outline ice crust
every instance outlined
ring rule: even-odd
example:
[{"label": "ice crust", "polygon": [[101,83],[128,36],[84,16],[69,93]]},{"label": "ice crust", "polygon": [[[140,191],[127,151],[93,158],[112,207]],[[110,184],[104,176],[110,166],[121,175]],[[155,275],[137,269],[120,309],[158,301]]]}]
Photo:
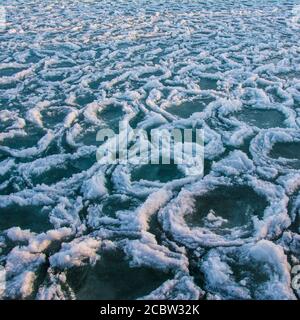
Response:
[{"label": "ice crust", "polygon": [[[290,24],[292,1],[253,1],[243,2],[214,0],[202,1],[81,1],[67,0],[21,1],[11,0],[7,6],[8,23],[6,30],[0,32],[0,218],[9,211],[17,222],[20,212],[31,215],[34,211],[51,226],[37,232],[30,221],[25,226],[5,225],[0,232],[0,262],[6,285],[0,292],[1,299],[76,299],[76,291],[69,282],[68,271],[87,267],[94,268],[105,252],[119,250],[130,268],[148,268],[171,276],[155,289],[138,299],[299,299],[299,291],[292,289],[291,267],[300,263],[300,193],[300,159],[271,156],[276,144],[300,144],[300,32]],[[157,127],[170,131],[176,128],[199,128],[204,130],[205,148],[205,170],[203,178],[196,163],[191,167],[183,165],[177,167],[182,176],[165,182],[149,180],[146,174],[140,179],[133,179],[135,170],[142,169],[140,165],[105,165],[96,162],[96,132],[102,128],[111,128],[119,120],[145,130]],[[265,208],[248,218],[246,226],[235,225],[222,229],[231,220],[211,210],[201,221],[201,226],[188,224],[188,218],[197,213],[197,201],[220,190],[248,189],[266,202]],[[190,104],[194,108],[189,115],[186,109]],[[246,112],[250,116],[241,120],[240,115]],[[189,176],[189,170],[200,174]],[[265,117],[255,118],[260,111]],[[110,115],[110,107],[117,112]],[[268,114],[277,115],[275,120]],[[21,3],[25,5],[14,10]]]}]

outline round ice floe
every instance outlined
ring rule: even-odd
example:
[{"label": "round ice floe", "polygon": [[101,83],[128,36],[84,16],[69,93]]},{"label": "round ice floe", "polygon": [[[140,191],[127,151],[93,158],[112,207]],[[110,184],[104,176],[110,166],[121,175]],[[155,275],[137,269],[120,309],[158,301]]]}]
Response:
[{"label": "round ice floe", "polygon": [[277,129],[262,130],[251,142],[250,149],[254,162],[258,167],[259,173],[268,178],[273,178],[279,173],[286,173],[294,169],[300,169],[300,155],[299,151],[300,143],[300,130],[290,129]]},{"label": "round ice floe", "polygon": [[218,98],[217,100],[211,103],[205,112],[203,117],[210,126],[212,128],[221,135],[223,142],[228,145],[236,147],[241,146],[248,137],[252,135],[254,131],[252,127],[238,120],[231,115],[242,109],[242,104],[240,100],[234,99]]},{"label": "round ice floe", "polygon": [[87,220],[86,224],[90,227],[96,229],[102,226],[103,227],[108,226],[114,228],[118,228],[120,222],[115,218],[119,215],[123,214],[124,216],[131,211],[135,209],[138,204],[135,200],[125,195],[119,194],[109,196],[104,199],[105,200],[101,199],[101,204],[97,205],[90,205],[88,208],[88,213],[86,219]]},{"label": "round ice floe", "polygon": [[93,299],[136,299],[149,294],[167,280],[171,278],[172,274],[146,267],[131,267],[120,250],[108,250],[101,253],[101,258],[92,266],[73,267],[67,271],[66,276],[67,281],[78,299],[86,298]]},{"label": "round ice floe", "polygon": [[295,112],[286,108],[280,108],[272,105],[270,106],[260,106],[243,108],[241,111],[236,112],[233,116],[235,116],[237,120],[242,122],[255,128],[256,129],[264,129],[280,127],[296,127],[295,120]]},{"label": "round ice floe", "polygon": [[167,107],[166,108],[167,103],[164,104],[165,110],[171,114],[180,118],[189,118],[195,113],[199,113],[203,112],[210,102],[214,101],[214,98],[211,96],[200,96],[193,99],[186,100],[182,101],[177,101],[172,106],[172,103],[168,102],[169,106]]},{"label": "round ice floe", "polygon": [[120,102],[115,99],[106,99],[104,100],[90,103],[85,107],[83,111],[83,115],[86,121],[91,124],[98,125],[105,125],[110,127],[118,123],[125,115],[133,112],[132,108],[126,101]]},{"label": "round ice floe", "polygon": [[[130,165],[125,166],[121,165],[117,166],[113,172],[112,177],[113,187],[119,192],[134,195],[138,197],[144,197],[162,188],[174,189],[182,186],[185,184],[196,180],[199,175],[187,174],[182,167],[182,165],[168,164],[158,164],[154,165],[148,164],[143,165],[129,166]],[[201,173],[202,175],[202,168]]]},{"label": "round ice floe", "polygon": [[209,176],[200,181],[182,189],[178,196],[159,212],[159,220],[165,232],[169,235],[176,241],[190,248],[196,248],[200,246],[208,247],[238,245],[242,244],[256,238],[272,238],[279,235],[284,229],[290,225],[290,220],[287,213],[287,207],[288,199],[284,192],[283,188],[261,180],[248,176],[239,179]]},{"label": "round ice floe", "polygon": [[59,154],[51,155],[29,162],[19,164],[17,169],[20,176],[30,185],[43,184],[51,185],[65,178],[70,178],[74,174],[78,173],[92,165],[96,161],[95,156],[96,147],[90,146],[83,146],[85,147],[78,148],[77,152],[67,154],[63,153]]},{"label": "round ice floe", "polygon": [[[247,105],[240,100],[230,100],[222,98],[213,102],[205,114],[208,121],[213,123],[222,136],[225,143],[231,146],[240,146],[245,143],[246,139],[263,129],[286,127],[289,128],[298,128],[296,121],[296,112],[290,108],[286,106],[278,104],[273,104],[269,102],[252,104]],[[211,119],[212,114],[214,117]]]},{"label": "round ice floe", "polygon": [[[168,129],[164,128],[162,133],[162,139],[158,136],[160,140],[154,141],[151,137],[150,141],[144,132],[140,140],[129,148],[125,150],[126,154],[124,159],[120,157],[118,164],[112,173],[112,181],[115,189],[122,192],[130,193],[141,196],[146,195],[159,188],[166,186],[172,188],[190,181],[203,174],[203,163],[204,153],[203,146],[195,142],[189,142],[185,144],[181,142],[173,141]],[[166,133],[167,139],[163,134]]]},{"label": "round ice floe", "polygon": [[[53,141],[55,139],[55,135],[53,131],[52,130],[48,130],[45,135],[40,138],[34,146],[26,148],[22,148],[25,143],[26,146],[26,142],[32,144],[31,138],[30,140],[25,132],[24,136],[29,139],[27,140],[29,141],[22,141],[22,143],[17,143],[17,148],[12,148],[8,146],[0,146],[0,152],[2,153],[11,155],[12,157],[19,158],[28,158],[38,156],[45,152],[49,146]],[[13,135],[11,138],[15,137]]]},{"label": "round ice floe", "polygon": [[188,140],[191,134],[191,140],[193,143],[197,142],[204,145],[204,159],[212,160],[221,155],[225,150],[222,140],[222,135],[215,130],[212,129],[202,118],[203,118],[200,113],[193,114],[190,118],[186,119],[182,119],[174,120],[170,123],[166,123],[166,121],[162,116],[152,112],[146,116],[144,121],[141,121],[137,126],[142,129],[147,130],[155,135],[155,128],[159,127],[158,131],[162,134],[168,133],[170,137],[178,139],[181,135],[183,143],[187,143]]},{"label": "round ice floe", "polygon": [[203,257],[199,263],[199,267],[204,276],[205,284],[204,289],[208,291],[215,299],[251,299],[292,300],[296,299],[291,286],[290,267],[286,257],[282,248],[267,240],[261,240],[256,243],[252,243],[236,248],[224,248],[212,249]]}]

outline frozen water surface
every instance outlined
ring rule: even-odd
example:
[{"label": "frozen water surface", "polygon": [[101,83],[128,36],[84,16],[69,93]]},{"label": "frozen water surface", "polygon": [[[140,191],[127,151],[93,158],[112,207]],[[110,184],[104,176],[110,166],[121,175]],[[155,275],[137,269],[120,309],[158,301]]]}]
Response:
[{"label": "frozen water surface", "polygon": [[[299,291],[292,288],[291,268],[300,263],[299,213],[300,203],[300,31],[294,15],[299,1],[288,0],[284,1],[158,0],[117,1],[75,0],[12,0],[4,3],[7,14],[6,25],[0,31],[0,263],[6,273],[5,289],[0,295],[4,299],[299,299]],[[153,128],[203,128],[205,137],[205,175],[188,177],[185,165],[102,165],[96,162],[96,132],[102,128],[110,128],[117,132],[120,119],[148,132]]]}]

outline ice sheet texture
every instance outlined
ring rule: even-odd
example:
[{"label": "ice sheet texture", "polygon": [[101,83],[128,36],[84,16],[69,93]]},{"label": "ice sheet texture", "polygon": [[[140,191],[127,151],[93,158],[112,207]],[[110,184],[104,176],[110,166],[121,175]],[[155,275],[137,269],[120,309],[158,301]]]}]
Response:
[{"label": "ice sheet texture", "polygon": [[[159,0],[114,1],[78,0],[12,0],[4,4],[7,22],[0,32],[0,293],[1,299],[299,299],[299,292],[293,285],[292,268],[300,263],[300,192],[300,30],[294,10],[300,3],[290,0],[283,1]],[[187,166],[100,165],[96,160],[96,132],[103,127],[117,130],[119,120],[135,128],[152,129],[197,128],[205,130],[205,176],[189,175]]]}]

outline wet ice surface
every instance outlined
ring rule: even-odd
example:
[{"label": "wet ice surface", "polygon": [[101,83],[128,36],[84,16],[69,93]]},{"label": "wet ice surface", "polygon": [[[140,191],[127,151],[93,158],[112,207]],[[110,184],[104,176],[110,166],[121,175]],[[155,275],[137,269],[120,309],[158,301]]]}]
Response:
[{"label": "wet ice surface", "polygon": [[[12,0],[7,5],[7,25],[0,35],[0,261],[6,281],[0,294],[3,299],[299,299],[299,292],[292,288],[291,267],[299,264],[300,254],[299,218],[300,206],[300,68],[300,31],[291,24],[292,10],[297,1],[70,1],[40,1]],[[110,128],[117,132],[119,119],[148,131],[152,128],[203,128],[205,136],[205,176],[186,177],[184,166],[144,165],[101,165],[96,162],[96,132],[102,128]]]},{"label": "wet ice surface", "polygon": [[251,224],[251,220],[253,216],[262,214],[266,206],[264,199],[260,197],[251,189],[243,187],[224,187],[215,190],[194,200],[196,201],[194,213],[187,217],[190,227],[199,226],[210,228],[222,234],[225,234],[233,228],[245,228],[247,230]]}]

